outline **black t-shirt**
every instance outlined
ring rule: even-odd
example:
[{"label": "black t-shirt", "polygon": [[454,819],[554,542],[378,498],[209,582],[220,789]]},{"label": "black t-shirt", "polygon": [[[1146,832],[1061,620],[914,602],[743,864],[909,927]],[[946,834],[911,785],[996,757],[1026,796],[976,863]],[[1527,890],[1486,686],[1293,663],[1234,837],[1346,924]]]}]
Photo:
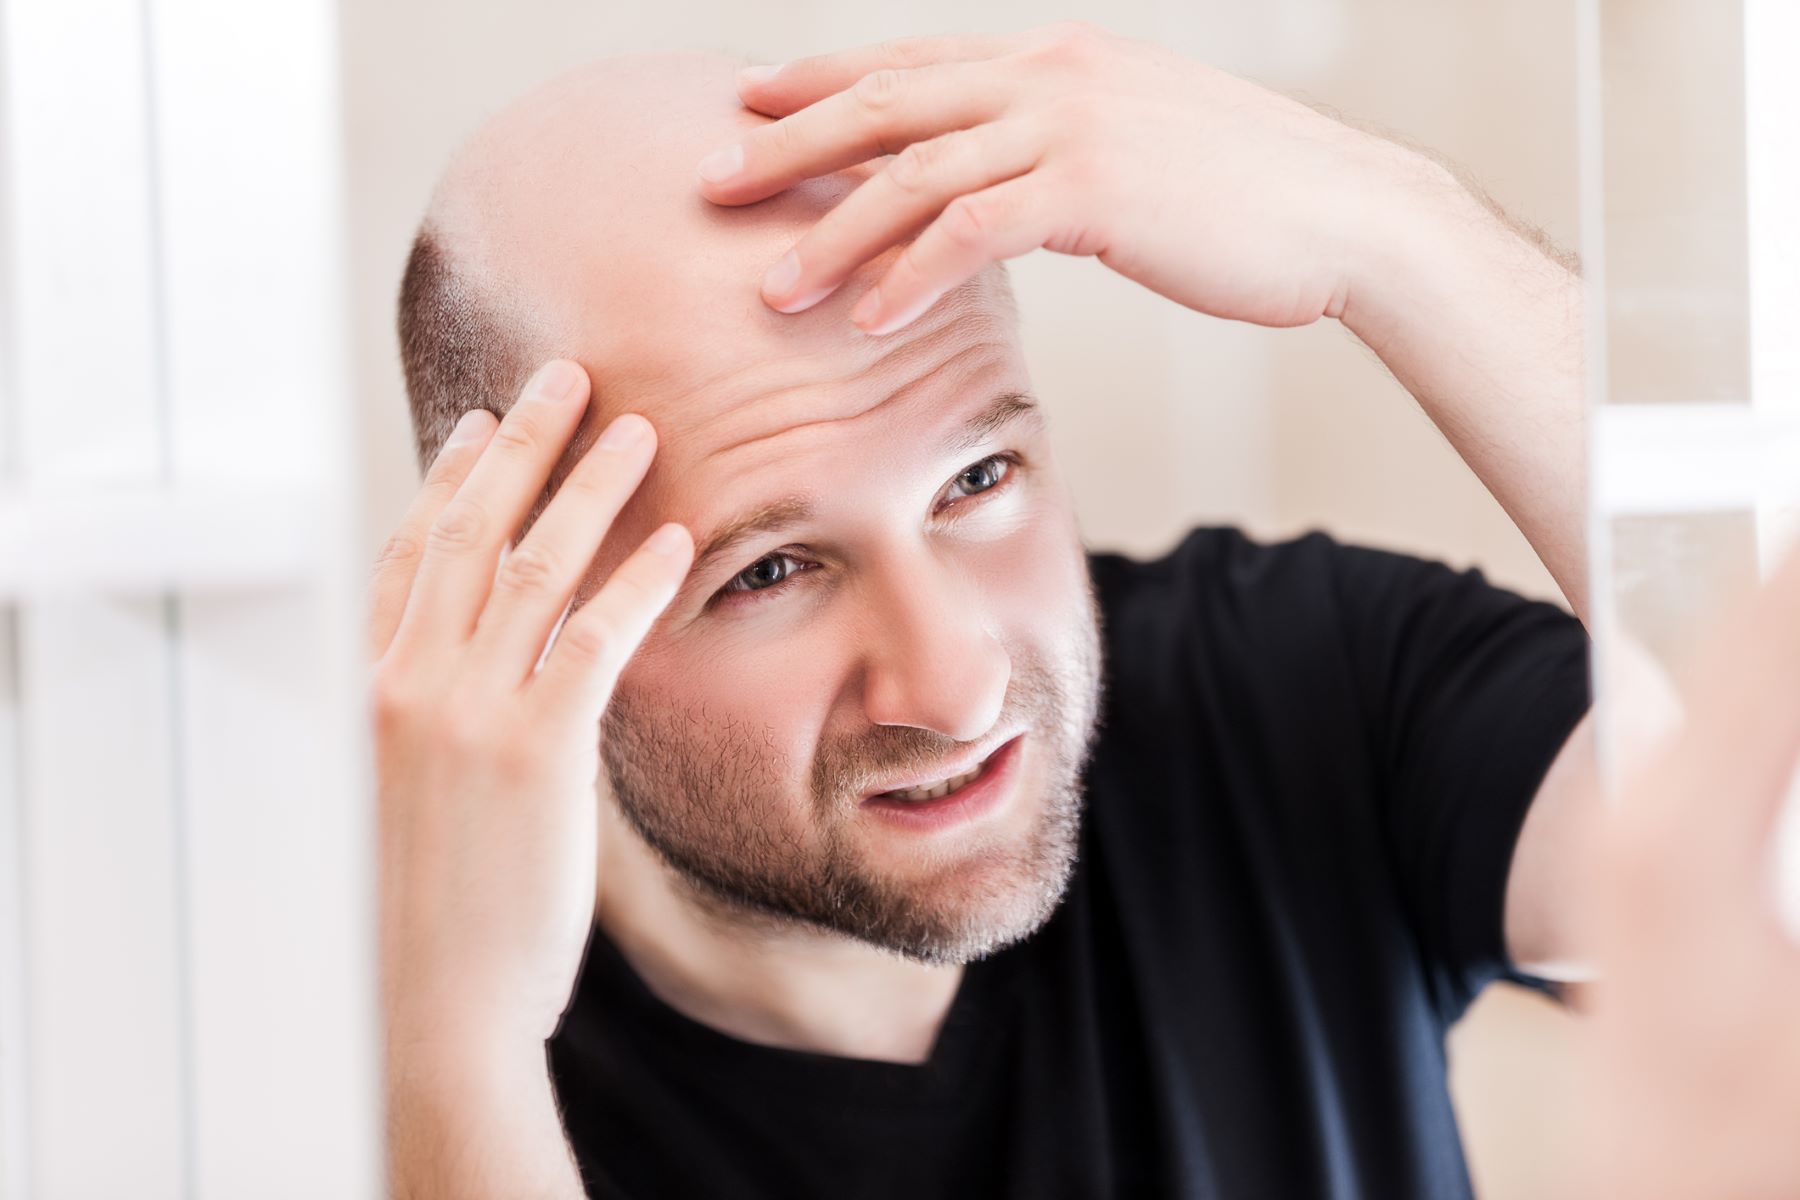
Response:
[{"label": "black t-shirt", "polygon": [[1103,620],[1106,682],[1079,861],[1067,899],[1036,936],[968,968],[928,1062],[882,1063],[752,1045],[686,1018],[654,997],[599,930],[550,1058],[570,1138],[594,1197],[1024,1197],[1181,1196],[1255,1200],[1457,1198],[1471,1193],[1446,1084],[1444,1033],[1484,983],[1511,971],[1503,943],[1503,894],[1517,832],[1540,779],[1588,704],[1587,637],[1572,617],[1438,564],[1309,537],[1262,546],[1231,530],[1199,529],[1158,561],[1090,555]]}]

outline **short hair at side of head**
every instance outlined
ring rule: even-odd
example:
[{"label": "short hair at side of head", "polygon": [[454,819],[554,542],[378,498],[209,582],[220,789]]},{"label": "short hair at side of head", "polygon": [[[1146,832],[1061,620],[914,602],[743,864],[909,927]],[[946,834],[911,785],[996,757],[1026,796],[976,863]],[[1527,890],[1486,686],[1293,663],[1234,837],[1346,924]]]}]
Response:
[{"label": "short hair at side of head", "polygon": [[420,470],[428,467],[461,417],[471,409],[484,408],[500,417],[510,408],[532,370],[517,321],[506,319],[454,260],[442,236],[427,219],[414,239],[400,286],[397,316],[398,338]]}]

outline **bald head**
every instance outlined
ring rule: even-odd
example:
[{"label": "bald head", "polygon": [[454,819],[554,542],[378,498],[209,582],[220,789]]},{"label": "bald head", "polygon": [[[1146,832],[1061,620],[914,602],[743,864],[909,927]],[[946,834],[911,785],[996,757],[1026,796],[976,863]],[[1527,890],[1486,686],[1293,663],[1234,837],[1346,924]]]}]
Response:
[{"label": "bald head", "polygon": [[[880,163],[855,168],[742,207],[714,206],[700,195],[697,162],[766,120],[738,104],[731,59],[658,56],[602,61],[549,84],[497,116],[458,153],[435,195],[402,289],[400,329],[421,455],[429,459],[466,409],[506,410],[536,366],[553,357],[580,362],[594,386],[581,426],[539,500],[540,510],[612,416],[637,411],[656,429],[655,456],[643,481],[609,521],[597,493],[568,495],[551,558],[581,541],[574,530],[605,526],[574,604],[605,586],[615,566],[664,521],[685,524],[700,549],[675,594],[620,672],[601,734],[608,786],[635,837],[602,837],[607,887],[649,887],[621,863],[656,861],[722,912],[755,913],[935,961],[964,960],[1029,932],[1052,908],[1072,861],[1079,761],[1095,708],[1097,636],[1079,533],[1031,387],[1003,274],[994,266],[949,293],[901,331],[870,337],[848,315],[898,251],[878,255],[817,306],[788,316],[764,305],[762,275]],[[1020,748],[1014,797],[958,831],[928,836],[862,807],[864,785],[1002,743]]]},{"label": "bald head", "polygon": [[[587,367],[596,389],[585,436],[626,406],[651,416],[665,436],[720,415],[730,403],[707,408],[676,402],[724,379],[784,361],[809,359],[830,373],[854,374],[884,351],[847,321],[848,308],[890,259],[878,258],[814,311],[790,316],[769,311],[757,293],[761,275],[812,224],[876,168],[859,166],[742,208],[716,207],[699,194],[694,167],[702,155],[770,119],[741,107],[733,85],[739,62],[720,55],[685,54],[608,58],[578,69],[525,96],[488,122],[458,151],[436,190],[407,266],[398,308],[400,341],[421,464],[433,457],[461,414],[478,406],[502,414],[536,366],[550,357],[571,357]],[[982,307],[1012,316],[1004,275],[996,266],[940,303],[940,319]]]}]

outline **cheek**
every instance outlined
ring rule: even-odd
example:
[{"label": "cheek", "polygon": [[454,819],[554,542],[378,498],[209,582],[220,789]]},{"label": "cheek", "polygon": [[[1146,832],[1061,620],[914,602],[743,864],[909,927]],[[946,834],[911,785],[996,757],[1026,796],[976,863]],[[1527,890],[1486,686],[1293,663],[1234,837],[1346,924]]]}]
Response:
[{"label": "cheek", "polygon": [[733,772],[756,794],[751,802],[772,808],[811,809],[809,769],[836,683],[827,664],[835,659],[811,630],[802,638],[759,639],[747,634],[740,638],[710,639],[691,648],[664,644],[631,663],[626,678],[659,697],[667,712],[685,714],[682,740],[699,754],[730,759]]},{"label": "cheek", "polygon": [[1006,539],[977,548],[971,568],[980,581],[994,622],[1009,638],[1015,636],[1027,644],[1043,645],[1072,614],[1078,614],[1084,586],[1085,557],[1074,522],[1059,513],[1055,518],[1031,522]]}]

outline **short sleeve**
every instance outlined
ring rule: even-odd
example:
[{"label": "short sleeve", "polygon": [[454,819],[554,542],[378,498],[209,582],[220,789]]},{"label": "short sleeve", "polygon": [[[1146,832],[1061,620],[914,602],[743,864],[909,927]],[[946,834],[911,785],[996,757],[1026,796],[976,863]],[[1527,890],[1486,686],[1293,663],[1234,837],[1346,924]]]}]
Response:
[{"label": "short sleeve", "polygon": [[1589,640],[1580,622],[1561,609],[1490,585],[1478,570],[1456,571],[1442,564],[1380,551],[1332,545],[1334,599],[1376,777],[1375,802],[1404,907],[1413,925],[1441,1015],[1452,1021],[1488,981],[1517,973],[1505,945],[1504,898],[1515,845],[1526,814],[1552,762],[1590,705]]}]

